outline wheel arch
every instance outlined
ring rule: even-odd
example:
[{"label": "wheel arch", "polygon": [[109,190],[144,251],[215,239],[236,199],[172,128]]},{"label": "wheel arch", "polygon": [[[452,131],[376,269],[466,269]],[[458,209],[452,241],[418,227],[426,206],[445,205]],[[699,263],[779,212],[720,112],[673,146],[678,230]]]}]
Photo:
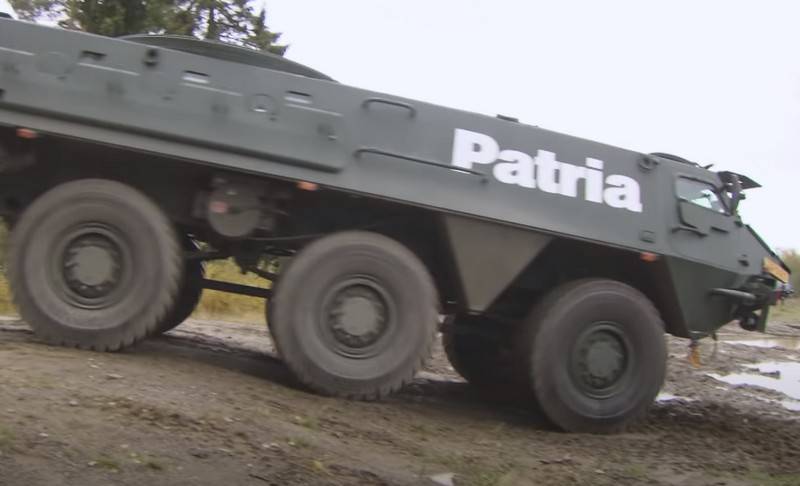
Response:
[{"label": "wheel arch", "polygon": [[[689,337],[688,329],[674,287],[666,258],[659,255],[628,250],[564,238],[555,238],[520,274],[493,304],[490,311],[502,314],[512,313],[522,318],[532,306],[553,288],[567,282],[588,278],[602,278],[622,282],[638,290],[651,301],[660,314],[666,326],[665,331],[678,337]],[[524,299],[526,305],[514,304],[515,300]]]}]

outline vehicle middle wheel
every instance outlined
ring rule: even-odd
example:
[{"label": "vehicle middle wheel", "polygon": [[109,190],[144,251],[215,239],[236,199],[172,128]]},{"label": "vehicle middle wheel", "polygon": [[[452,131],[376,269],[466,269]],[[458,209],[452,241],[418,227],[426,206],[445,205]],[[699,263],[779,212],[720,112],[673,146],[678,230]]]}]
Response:
[{"label": "vehicle middle wheel", "polygon": [[528,398],[527,384],[522,376],[523,371],[514,351],[513,338],[518,331],[507,324],[496,323],[484,316],[458,315],[448,319],[442,330],[442,344],[446,355],[454,370],[472,385],[482,392],[495,398],[509,399],[514,398]]},{"label": "vehicle middle wheel", "polygon": [[378,399],[398,389],[411,380],[429,356],[434,339],[438,316],[437,292],[428,271],[415,255],[398,242],[378,234],[359,231],[347,231],[323,237],[304,248],[283,271],[269,303],[269,326],[279,353],[300,381],[320,393],[358,399]]}]

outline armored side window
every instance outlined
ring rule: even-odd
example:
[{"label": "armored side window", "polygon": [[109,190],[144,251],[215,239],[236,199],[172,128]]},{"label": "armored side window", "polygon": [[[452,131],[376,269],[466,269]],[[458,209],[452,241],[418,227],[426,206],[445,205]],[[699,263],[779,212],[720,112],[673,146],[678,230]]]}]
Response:
[{"label": "armored side window", "polygon": [[716,189],[713,185],[693,179],[683,178],[677,179],[677,198],[687,201],[691,203],[722,214],[727,214],[727,210]]}]

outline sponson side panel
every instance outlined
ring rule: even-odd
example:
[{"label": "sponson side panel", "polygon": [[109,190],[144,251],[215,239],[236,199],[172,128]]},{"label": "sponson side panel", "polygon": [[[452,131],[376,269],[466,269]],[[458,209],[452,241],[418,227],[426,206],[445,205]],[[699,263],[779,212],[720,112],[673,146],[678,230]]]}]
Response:
[{"label": "sponson side panel", "polygon": [[453,215],[443,215],[443,219],[465,299],[466,307],[471,311],[484,311],[553,239],[550,235],[509,226]]}]

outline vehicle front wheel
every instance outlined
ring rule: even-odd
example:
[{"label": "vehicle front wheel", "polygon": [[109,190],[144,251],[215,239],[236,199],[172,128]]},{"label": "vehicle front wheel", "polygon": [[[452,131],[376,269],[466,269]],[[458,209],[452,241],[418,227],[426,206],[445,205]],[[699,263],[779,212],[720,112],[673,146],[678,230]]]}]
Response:
[{"label": "vehicle front wheel", "polygon": [[554,290],[539,303],[527,318],[522,336],[518,343],[530,384],[539,405],[549,419],[560,428],[572,432],[606,433],[618,431],[644,414],[657,395],[664,381],[666,366],[666,349],[663,323],[656,308],[640,291],[620,282],[602,279],[584,279],[565,284]]},{"label": "vehicle front wheel", "polygon": [[438,304],[437,291],[427,270],[420,260],[403,245],[383,235],[360,231],[347,231],[320,238],[300,251],[282,272],[269,304],[269,327],[280,355],[299,380],[314,390],[324,394],[357,399],[378,399],[398,389],[413,378],[430,354],[438,321]]}]

